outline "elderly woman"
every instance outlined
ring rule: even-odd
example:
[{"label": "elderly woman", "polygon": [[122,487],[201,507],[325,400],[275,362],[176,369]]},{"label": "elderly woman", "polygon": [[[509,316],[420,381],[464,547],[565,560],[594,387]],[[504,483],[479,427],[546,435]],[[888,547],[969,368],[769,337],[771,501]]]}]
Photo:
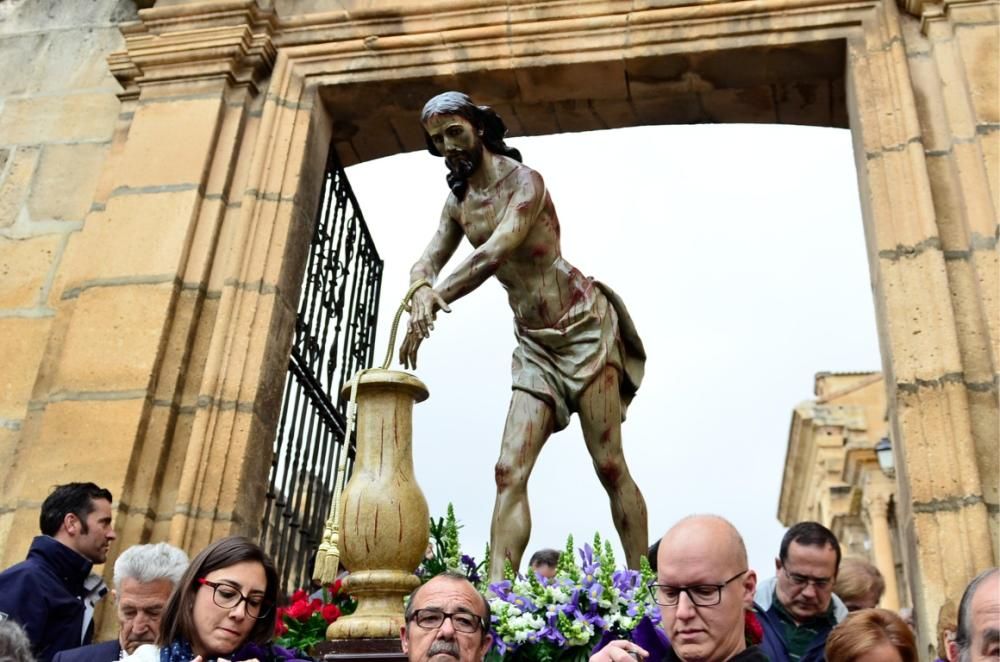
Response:
[{"label": "elderly woman", "polygon": [[142,645],[135,653],[135,662],[189,662],[199,658],[204,662],[221,658],[228,659],[269,658],[268,648],[257,648],[251,653],[247,653],[253,643],[259,647],[267,644],[274,632],[278,581],[274,565],[257,544],[247,538],[234,536],[222,539],[208,546],[191,562],[165,608],[156,646]]},{"label": "elderly woman", "polygon": [[827,662],[918,662],[915,640],[912,632],[907,624],[895,613],[884,609],[863,609],[851,613],[829,633],[826,645],[825,652]]}]

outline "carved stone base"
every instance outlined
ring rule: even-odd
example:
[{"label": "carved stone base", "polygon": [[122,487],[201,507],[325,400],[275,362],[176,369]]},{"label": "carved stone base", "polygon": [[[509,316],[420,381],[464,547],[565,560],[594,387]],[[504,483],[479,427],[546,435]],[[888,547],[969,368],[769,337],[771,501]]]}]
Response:
[{"label": "carved stone base", "polygon": [[393,662],[404,661],[408,658],[402,652],[400,641],[398,637],[392,638],[334,640],[317,644],[314,650],[315,658],[324,662]]}]

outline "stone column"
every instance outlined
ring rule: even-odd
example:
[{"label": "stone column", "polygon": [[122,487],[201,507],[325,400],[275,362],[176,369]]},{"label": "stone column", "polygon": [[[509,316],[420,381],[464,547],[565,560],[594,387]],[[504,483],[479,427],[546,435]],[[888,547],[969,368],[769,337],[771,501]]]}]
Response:
[{"label": "stone column", "polygon": [[866,516],[872,548],[871,553],[874,564],[882,574],[885,581],[885,591],[879,606],[894,611],[899,611],[899,595],[888,514],[889,499],[882,495],[870,496],[866,494],[864,498]]}]

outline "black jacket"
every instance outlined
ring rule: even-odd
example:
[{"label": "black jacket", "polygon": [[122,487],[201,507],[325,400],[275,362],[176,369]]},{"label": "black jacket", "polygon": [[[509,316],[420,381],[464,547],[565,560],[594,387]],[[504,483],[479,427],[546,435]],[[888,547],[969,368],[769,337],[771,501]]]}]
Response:
[{"label": "black jacket", "polygon": [[122,650],[119,640],[110,641],[99,643],[59,652],[53,658],[53,662],[117,662],[121,655]]},{"label": "black jacket", "polygon": [[32,542],[26,560],[9,568],[0,574],[0,611],[24,628],[30,640],[37,662],[50,662],[57,652],[90,643],[93,632],[92,614],[94,605],[107,590],[97,577],[90,575],[92,563],[77,552],[49,536],[37,536]]}]

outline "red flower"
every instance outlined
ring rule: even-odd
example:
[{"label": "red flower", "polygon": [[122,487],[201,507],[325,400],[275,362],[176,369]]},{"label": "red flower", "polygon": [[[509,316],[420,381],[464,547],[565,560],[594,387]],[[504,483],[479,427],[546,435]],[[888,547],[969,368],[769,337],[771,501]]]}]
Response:
[{"label": "red flower", "polygon": [[327,604],[322,607],[321,613],[323,618],[327,623],[331,623],[337,619],[341,614],[340,610],[335,604]]},{"label": "red flower", "polygon": [[308,595],[305,590],[300,588],[293,593],[290,599],[290,602],[293,603],[301,601],[305,601],[308,599]]},{"label": "red flower", "polygon": [[277,616],[275,623],[275,627],[274,636],[279,637],[283,635],[288,631],[288,627],[284,621],[284,613],[282,609],[278,609]]},{"label": "red flower", "polygon": [[315,610],[312,605],[304,600],[300,600],[295,602],[287,608],[286,612],[288,616],[295,620],[304,622],[308,620]]},{"label": "red flower", "polygon": [[328,590],[331,598],[335,598],[338,594],[341,589],[342,585],[342,579],[337,579],[333,584],[329,585]]},{"label": "red flower", "polygon": [[748,645],[755,645],[760,643],[763,638],[763,629],[753,611],[745,611],[745,635]]}]

